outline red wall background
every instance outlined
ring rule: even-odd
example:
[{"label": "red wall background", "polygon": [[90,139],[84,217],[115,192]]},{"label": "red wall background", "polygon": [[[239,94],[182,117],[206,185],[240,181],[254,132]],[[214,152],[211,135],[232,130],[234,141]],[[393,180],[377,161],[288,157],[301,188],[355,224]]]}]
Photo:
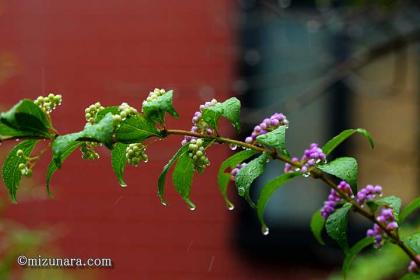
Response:
[{"label": "red wall background", "polygon": [[[0,51],[11,59],[10,72],[0,83],[0,103],[2,107],[9,107],[22,98],[34,98],[52,91],[63,95],[64,103],[53,115],[55,125],[62,134],[81,129],[84,123],[83,109],[99,99],[104,105],[119,104],[125,101],[138,107],[149,91],[156,87],[175,89],[175,105],[181,114],[181,121],[169,123],[189,129],[191,116],[201,103],[213,97],[223,99],[231,95],[233,64],[232,10],[228,1],[217,0],[159,1],[80,1],[27,0],[1,2],[0,29]],[[168,207],[162,207],[156,195],[156,182],[162,167],[179,146],[180,138],[175,138],[149,147],[150,162],[137,169],[129,168],[126,175],[127,189],[120,188],[111,170],[109,152],[103,149],[101,160],[94,162],[82,161],[78,152],[72,155],[52,180],[53,199],[35,200],[18,199],[19,203],[9,207],[8,216],[33,228],[46,225],[57,227],[63,236],[57,242],[63,256],[96,257],[111,257],[115,265],[113,269],[98,269],[100,279],[183,279],[242,278],[246,275],[231,249],[229,236],[232,216],[226,209],[217,189],[215,176],[218,163],[229,152],[224,147],[217,147],[211,158],[214,163],[200,178],[196,178],[192,198],[199,207],[193,214],[168,184]],[[42,189],[49,156],[35,168],[34,188]],[[1,195],[7,196],[4,188]]]}]

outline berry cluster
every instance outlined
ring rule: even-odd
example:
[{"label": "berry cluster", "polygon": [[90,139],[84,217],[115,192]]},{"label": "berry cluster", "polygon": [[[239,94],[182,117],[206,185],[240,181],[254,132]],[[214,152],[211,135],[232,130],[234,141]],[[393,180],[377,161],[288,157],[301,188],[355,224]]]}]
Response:
[{"label": "berry cluster", "polygon": [[88,160],[94,160],[99,158],[101,156],[95,151],[95,147],[97,147],[101,144],[94,142],[83,142],[80,146],[80,150],[82,154],[82,158]]},{"label": "berry cluster", "polygon": [[357,203],[361,205],[365,203],[367,201],[373,200],[377,196],[382,196],[382,187],[378,185],[375,186],[371,185],[367,185],[366,187],[361,189],[357,194],[356,199]]},{"label": "berry cluster", "polygon": [[299,161],[298,158],[294,157],[291,159],[292,163],[296,163],[301,165],[301,167],[296,167],[294,168],[292,164],[286,163],[284,168],[284,172],[287,173],[298,171],[305,175],[305,176],[309,176],[309,169],[314,166],[318,163],[322,162],[326,162],[326,156],[316,143],[311,143],[310,148],[305,150],[303,155]]},{"label": "berry cluster", "polygon": [[258,136],[264,134],[273,130],[283,125],[287,126],[289,122],[288,121],[286,117],[281,113],[275,113],[269,118],[267,118],[262,121],[259,125],[255,126],[251,136],[247,137],[246,136],[245,142],[249,144],[251,144],[255,143],[257,135]]},{"label": "berry cluster", "polygon": [[243,167],[247,165],[247,163],[240,163],[242,164],[238,164],[233,170],[232,168],[230,175],[231,173],[231,180],[234,181],[235,181],[235,178],[236,176]]},{"label": "berry cluster", "polygon": [[19,158],[24,159],[25,162],[18,165],[18,168],[22,175],[25,176],[30,176],[32,175],[31,160],[29,157],[25,156],[23,150],[19,149],[16,153],[16,154]]},{"label": "berry cluster", "polygon": [[[192,123],[193,125],[191,129],[191,132],[198,133],[205,135],[210,135],[214,134],[214,130],[203,120],[202,115],[202,111],[206,108],[216,105],[218,103],[216,99],[212,99],[211,101],[207,102],[199,107],[200,109],[199,111],[195,112],[193,117],[192,119]],[[189,141],[195,137],[189,136],[185,136],[182,142],[182,145],[188,144],[186,143],[191,142]]]},{"label": "berry cluster", "polygon": [[[324,205],[321,210],[321,214],[324,219],[325,219],[334,212],[337,205],[339,203],[343,200],[342,199],[336,191],[332,189],[329,194],[328,198],[324,203]],[[340,190],[348,196],[350,197],[354,196],[351,188],[349,184],[345,181],[341,181],[337,186]]]},{"label": "berry cluster", "polygon": [[119,113],[120,116],[122,121],[123,121],[129,116],[134,115],[138,112],[137,111],[134,107],[132,107],[127,103],[123,102],[118,108],[120,112]]},{"label": "berry cluster", "polygon": [[[413,259],[409,264],[408,269],[409,272],[413,273],[420,272],[420,271],[417,265]],[[420,254],[416,256],[417,260],[419,260],[420,262]]]},{"label": "berry cluster", "polygon": [[149,94],[147,98],[143,101],[143,105],[144,105],[148,102],[150,102],[154,100],[160,96],[166,93],[167,92],[163,89],[161,89],[155,88],[153,91],[149,92]]},{"label": "berry cluster", "polygon": [[[392,208],[384,207],[380,209],[380,213],[379,214],[376,218],[377,222],[386,227],[387,230],[394,230],[398,228],[398,225],[395,219],[395,217]],[[367,236],[369,237],[373,237],[375,238],[374,243],[374,247],[376,248],[380,248],[383,244],[383,231],[381,227],[377,224],[374,224],[372,229],[367,230]]]},{"label": "berry cluster", "polygon": [[97,113],[103,110],[105,108],[99,103],[101,102],[96,102],[85,109],[85,114],[86,122],[92,124],[94,124]]},{"label": "berry cluster", "polygon": [[126,154],[127,162],[132,165],[137,166],[140,162],[141,161],[146,162],[148,161],[148,157],[146,153],[146,146],[142,143],[136,143],[132,144],[129,144],[127,148],[126,149]]},{"label": "berry cluster", "polygon": [[137,114],[137,110],[133,107],[132,107],[127,103],[123,102],[118,108],[120,113],[112,115],[113,119],[114,125],[116,127],[118,127],[122,121],[126,120],[129,116]]},{"label": "berry cluster", "polygon": [[204,144],[202,139],[196,139],[194,138],[189,141],[188,149],[189,153],[188,152],[189,157],[193,159],[195,168],[197,169],[201,169],[206,167],[210,165],[210,162],[205,153],[205,147],[202,145]]},{"label": "berry cluster", "polygon": [[52,93],[50,93],[47,97],[41,96],[37,97],[35,101],[34,100],[34,104],[41,108],[44,112],[49,113],[51,113],[57,106],[61,105],[62,101],[62,96],[60,95],[56,95]]}]

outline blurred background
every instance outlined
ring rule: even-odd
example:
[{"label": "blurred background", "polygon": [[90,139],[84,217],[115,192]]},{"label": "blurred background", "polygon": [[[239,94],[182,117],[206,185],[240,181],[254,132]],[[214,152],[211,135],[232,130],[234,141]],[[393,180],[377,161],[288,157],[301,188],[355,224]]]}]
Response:
[{"label": "blurred background", "polygon": [[[236,95],[243,103],[241,136],[235,136],[226,123],[223,130],[229,136],[243,138],[249,134],[255,124],[275,112],[284,112],[291,123],[287,140],[292,154],[298,155],[312,142],[323,143],[343,129],[361,127],[370,131],[377,143],[372,151],[364,138],[358,137],[344,143],[335,155],[353,155],[359,160],[360,170],[359,185],[380,184],[386,193],[401,196],[405,204],[420,194],[419,173],[420,118],[419,75],[420,5],[419,1],[367,0],[330,1],[326,0],[260,0],[104,1],[0,0],[0,110],[5,110],[22,98],[32,98],[52,92],[63,95],[63,105],[52,114],[55,126],[62,134],[79,130],[84,126],[84,108],[98,100],[104,105],[127,103],[137,107],[154,87],[175,89],[175,106],[182,117],[177,121],[170,119],[168,127],[189,129],[192,115],[201,103],[213,98],[220,100]],[[150,161],[139,168],[128,168],[126,174],[128,188],[122,189],[112,173],[109,150],[101,149],[101,159],[94,162],[82,160],[78,151],[70,157],[52,180],[53,199],[47,197],[44,184],[49,156],[44,157],[35,168],[33,178],[24,180],[18,196],[18,204],[10,205],[5,187],[1,193],[0,246],[0,279],[336,279],[342,255],[331,241],[328,247],[319,246],[309,232],[310,216],[320,208],[329,191],[326,187],[308,179],[291,183],[276,194],[268,205],[266,216],[270,226],[270,235],[263,237],[254,212],[230,190],[236,206],[232,213],[227,210],[215,184],[218,164],[232,152],[226,147],[214,147],[210,157],[212,164],[200,177],[196,176],[191,197],[199,207],[192,213],[169,184],[167,188],[169,207],[162,207],[156,195],[157,178],[163,166],[180,145],[180,137],[153,143],[148,150]],[[407,259],[392,248],[385,248],[379,256],[369,252],[355,262],[352,279],[396,279],[406,267]],[[105,257],[113,259],[114,267],[105,269],[23,269],[14,264],[19,254],[65,257]],[[282,164],[273,163],[253,187],[253,196],[257,197],[262,184],[283,170]],[[351,242],[362,236],[369,225],[363,219],[351,218]],[[405,231],[418,231],[420,222],[417,215]],[[8,143],[0,146],[1,161],[12,146]]]}]

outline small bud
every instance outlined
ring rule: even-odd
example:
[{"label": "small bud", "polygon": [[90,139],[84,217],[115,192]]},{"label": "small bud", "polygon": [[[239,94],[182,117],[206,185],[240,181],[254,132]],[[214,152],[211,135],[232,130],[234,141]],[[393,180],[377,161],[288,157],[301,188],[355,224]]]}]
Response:
[{"label": "small bud", "polygon": [[24,155],[24,154],[23,150],[19,149],[16,154],[18,157],[23,157]]}]

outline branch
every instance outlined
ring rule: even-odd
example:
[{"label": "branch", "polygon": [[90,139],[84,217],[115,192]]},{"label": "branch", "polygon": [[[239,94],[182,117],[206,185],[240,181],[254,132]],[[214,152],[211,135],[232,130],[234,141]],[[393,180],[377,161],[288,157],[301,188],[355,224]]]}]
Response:
[{"label": "branch", "polygon": [[[382,224],[377,221],[372,213],[362,207],[353,199],[340,190],[334,182],[330,179],[326,173],[317,168],[312,168],[310,171],[311,176],[316,179],[319,179],[337,192],[341,198],[350,203],[351,203],[355,211],[379,226],[395,244],[401,248],[419,267],[420,265],[420,260],[416,256],[416,255],[400,238],[397,234],[389,230]],[[184,130],[172,129],[168,129],[164,131],[169,135],[179,135],[196,137],[198,138],[211,139],[219,143],[233,144],[248,149],[252,149],[259,152],[265,152],[271,155],[275,159],[288,163],[296,167],[302,167],[299,163],[292,162],[287,158],[269,149],[228,138],[217,136],[205,135]]]}]

